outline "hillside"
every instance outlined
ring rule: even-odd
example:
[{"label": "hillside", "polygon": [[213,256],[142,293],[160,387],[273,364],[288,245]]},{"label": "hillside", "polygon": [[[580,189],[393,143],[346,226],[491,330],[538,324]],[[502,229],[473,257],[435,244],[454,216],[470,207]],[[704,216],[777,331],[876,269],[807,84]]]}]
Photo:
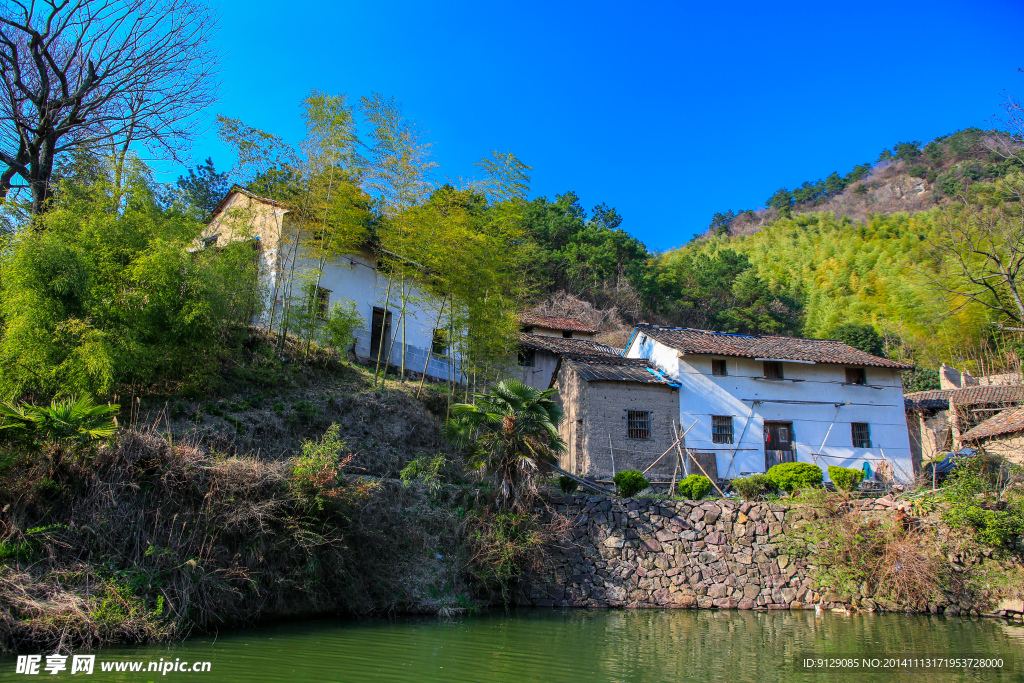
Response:
[{"label": "hillside", "polygon": [[1016,341],[997,332],[998,315],[978,304],[940,295],[935,287],[937,245],[944,240],[939,224],[959,205],[953,200],[967,193],[975,205],[1010,206],[1003,185],[1020,173],[1019,144],[1006,134],[972,128],[923,143],[912,141],[883,150],[876,162],[857,165],[849,172],[775,191],[762,209],[716,213],[709,228],[684,246],[653,255],[621,229],[622,217],[602,204],[588,217],[573,194],[533,201],[531,233],[543,254],[544,272],[541,278],[542,308],[571,313],[577,298],[600,309],[605,335],[614,340],[632,323],[642,321],[742,333],[768,333],[830,338],[841,324],[871,325],[882,338],[884,353],[934,370],[941,362],[1006,366],[1017,364]]}]

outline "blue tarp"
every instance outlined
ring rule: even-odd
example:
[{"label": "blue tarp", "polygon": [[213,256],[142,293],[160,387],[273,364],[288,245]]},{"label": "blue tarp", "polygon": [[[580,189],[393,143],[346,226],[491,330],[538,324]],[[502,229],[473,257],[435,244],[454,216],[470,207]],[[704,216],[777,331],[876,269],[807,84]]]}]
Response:
[{"label": "blue tarp", "polygon": [[[958,451],[952,452],[948,454],[940,461],[934,465],[936,475],[948,475],[957,465],[959,460],[970,456],[974,454],[976,450],[966,447]],[[931,475],[932,464],[930,463],[923,468]]]}]

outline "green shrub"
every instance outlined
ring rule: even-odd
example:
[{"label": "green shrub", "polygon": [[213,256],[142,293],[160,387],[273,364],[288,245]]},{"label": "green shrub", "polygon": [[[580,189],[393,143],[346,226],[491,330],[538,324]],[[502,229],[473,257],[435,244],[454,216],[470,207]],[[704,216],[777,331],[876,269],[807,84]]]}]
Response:
[{"label": "green shrub", "polygon": [[831,480],[837,489],[846,492],[851,492],[859,486],[864,477],[864,472],[858,469],[846,468],[839,466],[830,465],[828,468],[828,473]]},{"label": "green shrub", "polygon": [[1024,481],[1024,470],[999,458],[982,454],[977,454],[969,458],[962,459],[948,478],[943,491],[948,507],[942,514],[943,520],[955,527],[973,529],[978,540],[987,545],[995,547],[1012,545],[1017,537],[1024,537],[1024,492],[1020,486]]},{"label": "green shrub", "polygon": [[625,497],[632,497],[641,491],[649,487],[650,483],[641,472],[634,470],[619,471],[612,479],[620,496]]},{"label": "green shrub", "polygon": [[332,424],[319,441],[306,441],[302,444],[301,455],[295,458],[290,477],[291,487],[302,497],[316,504],[317,508],[322,509],[328,500],[340,498],[342,483],[342,470],[351,460],[354,455],[341,456],[347,449],[347,443],[340,438],[338,424]]},{"label": "green shrub", "polygon": [[762,474],[755,474],[744,478],[740,478],[734,479],[730,482],[737,493],[745,500],[757,500],[761,495],[766,495],[775,491],[775,487],[766,475]]},{"label": "green shrub", "polygon": [[812,488],[819,487],[823,480],[823,471],[812,463],[796,463],[784,463],[776,465],[769,469],[766,476],[773,486],[777,489],[789,492],[802,488]]},{"label": "green shrub", "polygon": [[444,470],[450,462],[442,455],[438,454],[433,456],[425,455],[419,455],[408,463],[400,472],[401,481],[408,483],[414,480],[421,480],[431,491],[436,492],[441,489],[445,482]]},{"label": "green shrub", "polygon": [[712,484],[709,478],[703,475],[691,474],[679,482],[677,486],[679,494],[685,498],[691,500],[700,500],[710,491]]},{"label": "green shrub", "polygon": [[563,475],[558,478],[558,485],[564,494],[570,494],[577,490],[579,485],[576,480],[566,475]]}]

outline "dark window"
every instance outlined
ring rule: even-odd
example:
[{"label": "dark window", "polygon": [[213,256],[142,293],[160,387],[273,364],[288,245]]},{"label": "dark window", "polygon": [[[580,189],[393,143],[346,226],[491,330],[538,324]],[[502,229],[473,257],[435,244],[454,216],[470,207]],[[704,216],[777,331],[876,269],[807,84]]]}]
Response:
[{"label": "dark window", "polygon": [[712,415],[712,434],[714,443],[725,444],[732,444],[734,439],[733,428],[733,420],[731,416],[724,416]]},{"label": "dark window", "polygon": [[219,234],[217,234],[203,239],[203,244],[205,248],[210,248],[216,246],[219,240]]},{"label": "dark window", "polygon": [[763,363],[764,373],[764,379],[782,379],[784,378],[782,362],[776,361],[766,361]]},{"label": "dark window", "polygon": [[722,359],[712,359],[712,375],[717,376],[728,376],[726,360]]},{"label": "dark window", "polygon": [[866,385],[866,372],[864,368],[846,368],[845,371],[847,384]]},{"label": "dark window", "polygon": [[852,439],[852,443],[855,448],[871,448],[870,429],[868,423],[851,423]]},{"label": "dark window", "polygon": [[536,353],[534,349],[521,349],[519,353],[519,365],[525,367],[533,367],[535,363],[535,357]]},{"label": "dark window", "polygon": [[447,357],[449,348],[449,337],[448,330],[442,329],[434,329],[431,347],[431,351],[433,355],[441,357]]},{"label": "dark window", "polygon": [[641,411],[627,410],[627,437],[631,439],[650,439],[651,415],[651,411]]},{"label": "dark window", "polygon": [[324,319],[327,317],[330,298],[330,290],[320,287],[316,287],[314,304],[314,308],[317,318]]},{"label": "dark window", "polygon": [[562,337],[565,338],[572,338],[573,336],[573,332],[571,331],[563,331],[562,333]]}]

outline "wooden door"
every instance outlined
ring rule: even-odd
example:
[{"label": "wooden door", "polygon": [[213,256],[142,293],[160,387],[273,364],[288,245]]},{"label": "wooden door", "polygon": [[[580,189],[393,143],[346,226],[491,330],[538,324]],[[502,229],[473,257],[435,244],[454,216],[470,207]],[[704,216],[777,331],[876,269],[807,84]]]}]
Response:
[{"label": "wooden door", "polygon": [[765,461],[766,470],[777,464],[796,461],[792,426],[792,422],[765,422],[764,427]]}]

